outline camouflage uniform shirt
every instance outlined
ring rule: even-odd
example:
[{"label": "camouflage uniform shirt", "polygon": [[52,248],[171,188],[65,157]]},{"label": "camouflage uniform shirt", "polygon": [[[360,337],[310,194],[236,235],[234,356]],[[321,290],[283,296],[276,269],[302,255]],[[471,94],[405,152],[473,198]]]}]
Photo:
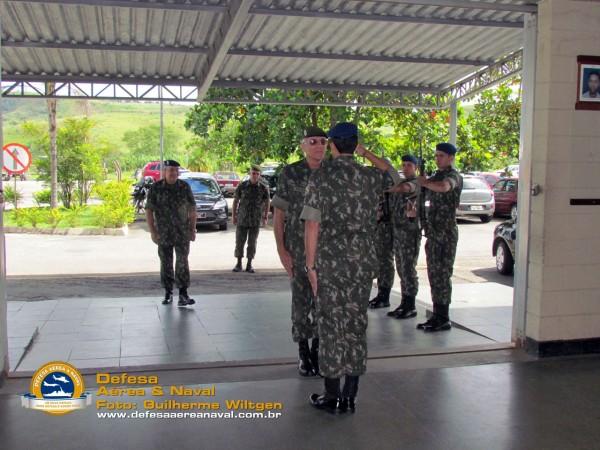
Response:
[{"label": "camouflage uniform shirt", "polygon": [[463,182],[462,178],[458,172],[454,167],[442,170],[437,170],[428,180],[436,182],[447,180],[450,184],[451,190],[444,193],[440,193],[426,190],[426,198],[429,202],[426,218],[426,235],[441,240],[456,237],[458,234],[456,219],[456,209],[459,205]]},{"label": "camouflage uniform shirt", "polygon": [[267,187],[263,183],[259,181],[255,184],[251,184],[250,180],[246,180],[239,185],[235,192],[235,199],[239,201],[237,216],[238,226],[247,227],[259,227],[261,222],[264,207],[264,203],[269,199],[269,192]]},{"label": "camouflage uniform shirt", "polygon": [[191,226],[189,218],[189,210],[196,207],[193,194],[191,188],[187,182],[178,179],[174,184],[169,184],[163,179],[152,185],[149,191],[146,204],[146,208],[153,211],[156,227],[160,237],[160,245],[173,245],[177,243],[186,242],[190,240],[190,232]]},{"label": "camouflage uniform shirt", "polygon": [[[408,229],[415,229],[419,228],[419,220],[418,207],[419,193],[420,189],[416,182],[416,177],[411,177],[402,181],[402,184],[408,184],[411,190],[407,193],[392,193],[390,196],[390,200],[392,215],[392,223],[397,227],[402,227]],[[409,217],[411,209],[412,213],[415,217]]]},{"label": "camouflage uniform shirt", "polygon": [[[319,276],[330,278],[372,279],[376,277],[378,264],[374,242],[377,226],[377,208],[383,192],[384,173],[373,167],[362,166],[351,157],[341,156],[315,171],[311,177],[306,191],[304,208],[301,215],[302,219],[320,222],[320,233],[316,260]],[[401,181],[398,173],[392,168],[389,173],[395,183]]]},{"label": "camouflage uniform shirt", "polygon": [[279,177],[277,189],[277,193],[272,200],[273,207],[279,208],[285,212],[285,221],[284,243],[285,247],[291,255],[296,265],[303,268],[305,259],[304,242],[304,223],[300,217],[304,204],[304,198],[309,179],[313,171],[309,166],[305,159],[289,165],[284,168]]}]

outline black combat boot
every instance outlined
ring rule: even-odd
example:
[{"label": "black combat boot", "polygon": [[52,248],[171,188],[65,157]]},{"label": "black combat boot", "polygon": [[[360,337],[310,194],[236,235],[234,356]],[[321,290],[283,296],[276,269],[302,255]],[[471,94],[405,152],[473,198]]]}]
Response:
[{"label": "black combat boot", "polygon": [[178,306],[187,306],[195,304],[195,300],[189,297],[187,292],[187,288],[180,288],[179,291],[179,295]]},{"label": "black combat boot", "polygon": [[359,376],[354,376],[346,375],[341,399],[338,407],[339,411],[343,413],[349,411],[353,413],[355,412],[356,398],[358,390]]},{"label": "black combat boot", "polygon": [[310,352],[310,359],[312,366],[314,375],[320,375],[319,370],[318,354],[319,348],[319,338],[317,337],[312,339],[311,347]]},{"label": "black combat boot", "polygon": [[325,378],[325,392],[322,394],[313,393],[310,397],[310,402],[315,408],[326,411],[333,414],[337,413],[340,400],[340,378]]},{"label": "black combat boot", "polygon": [[171,290],[165,290],[165,294],[164,298],[162,302],[163,305],[167,305],[172,303],[173,299],[173,295]]},{"label": "black combat boot", "polygon": [[404,295],[402,295],[402,297],[400,305],[392,311],[387,312],[387,316],[391,317],[395,317],[397,315],[405,308],[406,304],[406,296]]},{"label": "black combat boot", "polygon": [[407,319],[416,317],[417,313],[415,305],[415,296],[405,296],[405,307],[394,316],[397,319]]},{"label": "black combat boot", "polygon": [[390,306],[389,300],[391,288],[378,287],[378,293],[376,297],[372,299],[369,303],[369,307],[373,309],[381,308]]},{"label": "black combat boot", "polygon": [[451,323],[449,319],[449,305],[434,305],[434,313],[432,322],[428,325],[423,328],[425,332],[431,332],[446,331],[451,329]]},{"label": "black combat boot", "polygon": [[312,376],[315,374],[313,366],[311,362],[310,354],[310,350],[308,340],[302,340],[298,342],[299,348],[299,357],[298,370],[300,375],[304,377]]},{"label": "black combat boot", "polygon": [[235,272],[241,272],[242,270],[242,258],[238,258],[237,264],[234,267],[232,271]]},{"label": "black combat boot", "polygon": [[433,306],[433,314],[424,322],[418,324],[416,328],[419,329],[423,330],[426,328],[424,327],[429,327],[434,321],[435,316],[437,311],[438,311],[439,307],[438,305],[434,303]]},{"label": "black combat boot", "polygon": [[255,272],[252,266],[252,258],[248,258],[246,267],[245,271],[249,273],[255,273]]}]

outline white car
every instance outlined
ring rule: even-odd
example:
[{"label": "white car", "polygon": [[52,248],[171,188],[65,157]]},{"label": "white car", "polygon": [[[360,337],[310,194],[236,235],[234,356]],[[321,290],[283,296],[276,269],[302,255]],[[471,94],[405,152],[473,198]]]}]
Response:
[{"label": "white car", "polygon": [[481,221],[485,223],[490,222],[494,214],[495,208],[495,204],[494,193],[485,180],[478,176],[463,175],[463,186],[460,199],[460,204],[456,211],[457,218],[479,217]]}]

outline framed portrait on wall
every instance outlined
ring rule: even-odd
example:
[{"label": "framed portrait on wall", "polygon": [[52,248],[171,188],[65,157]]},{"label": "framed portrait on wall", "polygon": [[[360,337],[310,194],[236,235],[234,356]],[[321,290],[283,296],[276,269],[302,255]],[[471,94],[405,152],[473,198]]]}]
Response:
[{"label": "framed portrait on wall", "polygon": [[585,56],[581,55],[577,57],[578,67],[578,77],[576,109],[595,110],[600,110],[600,56]]}]

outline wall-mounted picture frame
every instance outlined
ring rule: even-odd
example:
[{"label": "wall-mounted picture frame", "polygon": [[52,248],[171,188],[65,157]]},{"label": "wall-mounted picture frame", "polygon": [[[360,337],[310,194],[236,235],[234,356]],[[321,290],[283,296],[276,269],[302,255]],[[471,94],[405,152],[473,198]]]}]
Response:
[{"label": "wall-mounted picture frame", "polygon": [[594,56],[581,55],[577,56],[578,68],[577,99],[575,109],[584,110],[600,110],[600,56]]}]

